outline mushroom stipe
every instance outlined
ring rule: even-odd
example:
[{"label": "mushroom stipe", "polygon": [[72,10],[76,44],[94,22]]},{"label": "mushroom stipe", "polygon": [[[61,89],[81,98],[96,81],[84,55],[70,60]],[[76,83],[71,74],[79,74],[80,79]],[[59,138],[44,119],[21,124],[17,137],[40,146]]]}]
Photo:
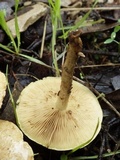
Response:
[{"label": "mushroom stipe", "polygon": [[71,32],[69,38],[69,42],[67,54],[65,62],[63,66],[61,79],[60,77],[48,77],[31,83],[22,91],[20,96],[18,100],[18,104],[16,110],[18,118],[19,125],[21,129],[29,138],[37,143],[42,145],[48,148],[56,150],[70,150],[75,148],[79,146],[83,147],[89,144],[98,134],[101,128],[102,119],[103,117],[102,110],[97,99],[93,93],[89,89],[83,85],[77,82],[72,80],[74,69],[76,63],[78,58],[78,54],[82,49],[82,42],[79,36],[80,32],[76,30],[75,32]]}]

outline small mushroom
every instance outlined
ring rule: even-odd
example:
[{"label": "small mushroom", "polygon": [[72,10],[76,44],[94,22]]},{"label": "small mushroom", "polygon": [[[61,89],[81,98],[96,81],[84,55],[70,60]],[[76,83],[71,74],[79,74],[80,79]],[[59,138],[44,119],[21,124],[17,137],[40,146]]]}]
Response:
[{"label": "small mushroom", "polygon": [[66,60],[63,66],[62,73],[62,77],[48,77],[31,83],[22,91],[17,103],[17,108],[16,108],[18,119],[19,125],[22,131],[32,140],[48,148],[56,150],[70,150],[81,145],[82,148],[87,145],[96,137],[99,132],[101,128],[102,118],[103,117],[102,110],[96,97],[88,88],[81,84],[77,82],[72,80],[73,76],[74,70],[75,65],[78,58],[78,54],[82,49],[82,42],[79,37],[80,33],[77,31],[70,33],[69,39],[69,43]]},{"label": "small mushroom", "polygon": [[0,72],[0,109],[3,101],[4,95],[5,97],[7,83],[6,78],[4,74],[5,73]]},{"label": "small mushroom", "polygon": [[34,160],[34,157],[33,152],[31,148],[27,142],[23,141],[23,135],[22,133],[14,123],[8,121],[2,120],[0,120],[0,159],[3,160]]}]

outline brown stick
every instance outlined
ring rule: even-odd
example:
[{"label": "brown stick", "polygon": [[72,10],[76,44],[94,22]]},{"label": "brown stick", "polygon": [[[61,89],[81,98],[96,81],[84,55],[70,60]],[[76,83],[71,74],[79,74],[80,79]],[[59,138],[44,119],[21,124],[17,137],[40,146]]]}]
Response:
[{"label": "brown stick", "polygon": [[82,42],[79,36],[80,36],[81,31],[79,29],[78,31],[72,32],[70,33],[69,38],[69,43],[67,53],[66,59],[62,69],[62,73],[61,82],[60,90],[58,94],[57,106],[56,107],[62,110],[66,109],[68,101],[71,91],[72,86],[72,82],[74,70],[74,68],[78,58],[78,53],[81,52],[82,48]]}]

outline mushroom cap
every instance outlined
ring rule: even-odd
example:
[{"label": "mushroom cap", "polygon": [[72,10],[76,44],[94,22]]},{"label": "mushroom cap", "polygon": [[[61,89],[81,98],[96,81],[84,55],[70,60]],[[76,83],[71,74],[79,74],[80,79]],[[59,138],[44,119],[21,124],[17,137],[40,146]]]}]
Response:
[{"label": "mushroom cap", "polygon": [[37,143],[42,145],[48,148],[56,150],[70,150],[74,148],[79,146],[83,147],[90,143],[98,134],[101,128],[102,117],[103,117],[102,111],[97,99],[93,93],[89,89],[83,85],[75,81],[73,81],[71,93],[69,99],[68,105],[66,110],[61,110],[57,109],[56,104],[58,93],[60,88],[61,78],[53,77],[48,77],[31,83],[22,91],[17,103],[17,108],[16,108],[18,119],[19,124],[21,129],[29,138]]},{"label": "mushroom cap", "polygon": [[6,78],[4,74],[5,73],[0,72],[0,107],[1,109],[2,102],[6,92],[6,88],[7,84]]},{"label": "mushroom cap", "polygon": [[12,159],[17,160],[34,160],[33,152],[31,148],[28,143],[23,141],[23,135],[22,133],[14,123],[8,121],[2,120],[0,120],[0,159],[3,160],[14,160]]}]

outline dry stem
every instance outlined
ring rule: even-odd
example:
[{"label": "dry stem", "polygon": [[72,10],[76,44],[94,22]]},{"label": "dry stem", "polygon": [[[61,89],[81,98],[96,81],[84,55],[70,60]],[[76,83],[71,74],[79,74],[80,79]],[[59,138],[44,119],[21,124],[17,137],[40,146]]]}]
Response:
[{"label": "dry stem", "polygon": [[61,82],[60,90],[58,94],[58,97],[56,107],[62,110],[66,109],[68,101],[71,91],[72,86],[72,82],[74,70],[74,68],[78,58],[78,53],[81,52],[82,48],[82,42],[79,36],[80,36],[81,31],[79,30],[80,31],[71,32],[69,36],[69,43],[67,53],[66,59],[62,69],[62,73]]}]

